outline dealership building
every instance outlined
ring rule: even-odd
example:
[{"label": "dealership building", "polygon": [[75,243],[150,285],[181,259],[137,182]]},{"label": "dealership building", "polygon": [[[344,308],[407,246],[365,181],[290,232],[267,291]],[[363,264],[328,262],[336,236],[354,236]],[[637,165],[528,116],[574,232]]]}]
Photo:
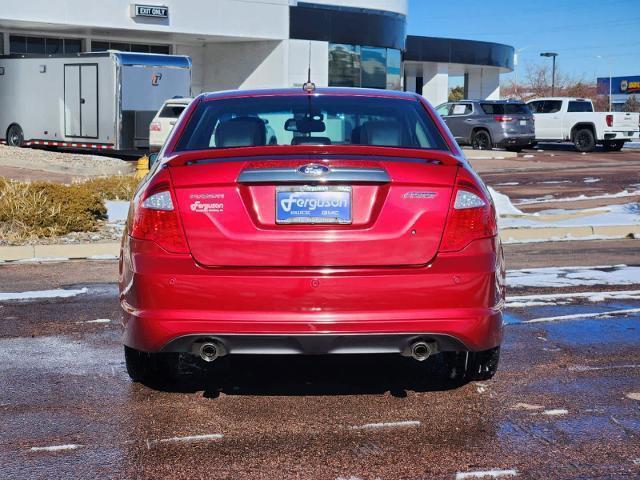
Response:
[{"label": "dealership building", "polygon": [[609,95],[611,92],[611,100],[612,110],[617,111],[621,111],[625,103],[629,98],[634,96],[640,102],[640,75],[636,76],[614,77],[611,78],[607,77],[597,79],[597,84],[598,94],[605,95]]},{"label": "dealership building", "polygon": [[499,75],[513,69],[513,47],[487,42],[406,35],[407,0],[315,0],[308,2],[289,0],[168,0],[155,3],[135,3],[125,0],[92,1],[82,0],[60,0],[53,2],[24,0],[0,11],[0,52],[7,54],[67,54],[112,50],[189,55],[192,60],[192,94],[217,90],[301,86],[306,79],[309,64],[315,85],[366,87],[405,90],[421,93],[435,105],[447,101],[450,76],[463,77],[466,98],[499,99]]}]

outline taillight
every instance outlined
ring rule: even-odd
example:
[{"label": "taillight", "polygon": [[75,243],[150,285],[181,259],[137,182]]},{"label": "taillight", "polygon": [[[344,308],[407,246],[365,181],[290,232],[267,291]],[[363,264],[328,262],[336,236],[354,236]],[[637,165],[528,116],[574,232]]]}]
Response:
[{"label": "taillight", "polygon": [[171,190],[168,182],[156,182],[152,181],[152,185],[139,196],[134,199],[135,205],[129,231],[132,238],[153,241],[167,251],[174,253],[189,253],[189,252]]},{"label": "taillight", "polygon": [[494,237],[498,231],[494,208],[489,200],[470,182],[465,181],[456,184],[455,195],[448,217],[440,249],[443,252],[452,252],[461,250],[474,240]]},{"label": "taillight", "polygon": [[158,132],[161,131],[161,124],[158,122],[153,122],[151,123],[150,124],[150,131]]},{"label": "taillight", "polygon": [[495,121],[500,122],[509,122],[514,120],[514,118],[510,116],[496,115],[495,114],[494,119]]},{"label": "taillight", "polygon": [[612,114],[608,114],[607,116],[606,114],[606,123],[608,127],[613,127],[613,121],[614,117]]}]

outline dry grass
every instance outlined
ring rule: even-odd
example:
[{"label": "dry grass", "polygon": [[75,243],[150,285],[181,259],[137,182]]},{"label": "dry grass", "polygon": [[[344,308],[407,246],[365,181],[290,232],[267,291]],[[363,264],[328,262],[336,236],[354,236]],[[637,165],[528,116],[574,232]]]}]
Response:
[{"label": "dry grass", "polygon": [[64,235],[71,232],[82,232],[93,231],[98,227],[98,222],[107,215],[103,200],[128,200],[133,194],[138,181],[132,177],[116,176],[94,179],[67,185],[45,182],[21,182],[0,178],[0,240],[12,243],[40,238]]}]

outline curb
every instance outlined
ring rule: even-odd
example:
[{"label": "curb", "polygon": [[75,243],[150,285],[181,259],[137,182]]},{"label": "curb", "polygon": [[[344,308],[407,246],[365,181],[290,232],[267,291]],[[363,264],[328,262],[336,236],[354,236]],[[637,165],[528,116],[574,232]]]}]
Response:
[{"label": "curb", "polygon": [[498,150],[476,150],[468,148],[461,149],[468,160],[489,159],[508,159],[517,158],[518,154],[514,152]]},{"label": "curb", "polygon": [[521,228],[506,228],[500,230],[500,235],[504,243],[516,243],[587,239],[595,237],[603,239],[618,239],[633,236],[640,239],[640,225],[611,225],[609,226],[591,226],[569,227],[543,227]]},{"label": "curb", "polygon": [[95,243],[40,245],[12,246],[6,246],[0,247],[0,262],[50,260],[83,259],[116,258],[119,256],[120,242],[114,242],[112,243]]},{"label": "curb", "polygon": [[[0,247],[0,262],[37,261],[46,261],[78,259],[115,259],[119,257],[120,245],[119,241],[109,243],[91,243],[56,245],[43,245],[9,246]],[[549,241],[589,239],[595,237],[603,239],[618,239],[633,236],[640,239],[640,225],[615,225],[611,226],[558,227],[524,228],[508,228],[500,230],[500,235],[504,243],[544,242]]]}]

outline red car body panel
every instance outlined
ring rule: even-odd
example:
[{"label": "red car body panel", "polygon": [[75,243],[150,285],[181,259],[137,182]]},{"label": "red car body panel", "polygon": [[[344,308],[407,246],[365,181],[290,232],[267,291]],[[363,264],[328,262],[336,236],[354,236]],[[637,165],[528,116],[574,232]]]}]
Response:
[{"label": "red car body panel", "polygon": [[[172,253],[153,241],[132,237],[129,226],[123,238],[120,265],[120,300],[123,308],[124,344],[141,351],[161,351],[177,339],[187,336],[234,335],[341,335],[414,334],[452,337],[465,349],[477,352],[498,346],[502,338],[502,309],[504,301],[504,264],[499,238],[495,234],[473,240],[457,251],[444,251],[442,240],[448,225],[457,184],[463,183],[485,198],[495,216],[488,192],[468,165],[444,124],[423,99],[411,94],[347,89],[328,89],[331,95],[356,95],[391,97],[421,102],[449,147],[451,152],[367,146],[273,146],[179,152],[173,151],[198,103],[222,98],[302,94],[288,90],[210,94],[197,97],[186,110],[160,154],[161,167],[143,183],[131,209],[150,191],[155,191],[157,177],[164,175],[169,185],[189,253]],[[275,223],[274,185],[238,183],[243,170],[301,166],[311,162],[334,168],[374,168],[384,171],[391,181],[384,183],[353,182],[352,224],[346,225],[284,225]],[[192,206],[208,195],[224,199],[223,209],[210,214]]]}]

